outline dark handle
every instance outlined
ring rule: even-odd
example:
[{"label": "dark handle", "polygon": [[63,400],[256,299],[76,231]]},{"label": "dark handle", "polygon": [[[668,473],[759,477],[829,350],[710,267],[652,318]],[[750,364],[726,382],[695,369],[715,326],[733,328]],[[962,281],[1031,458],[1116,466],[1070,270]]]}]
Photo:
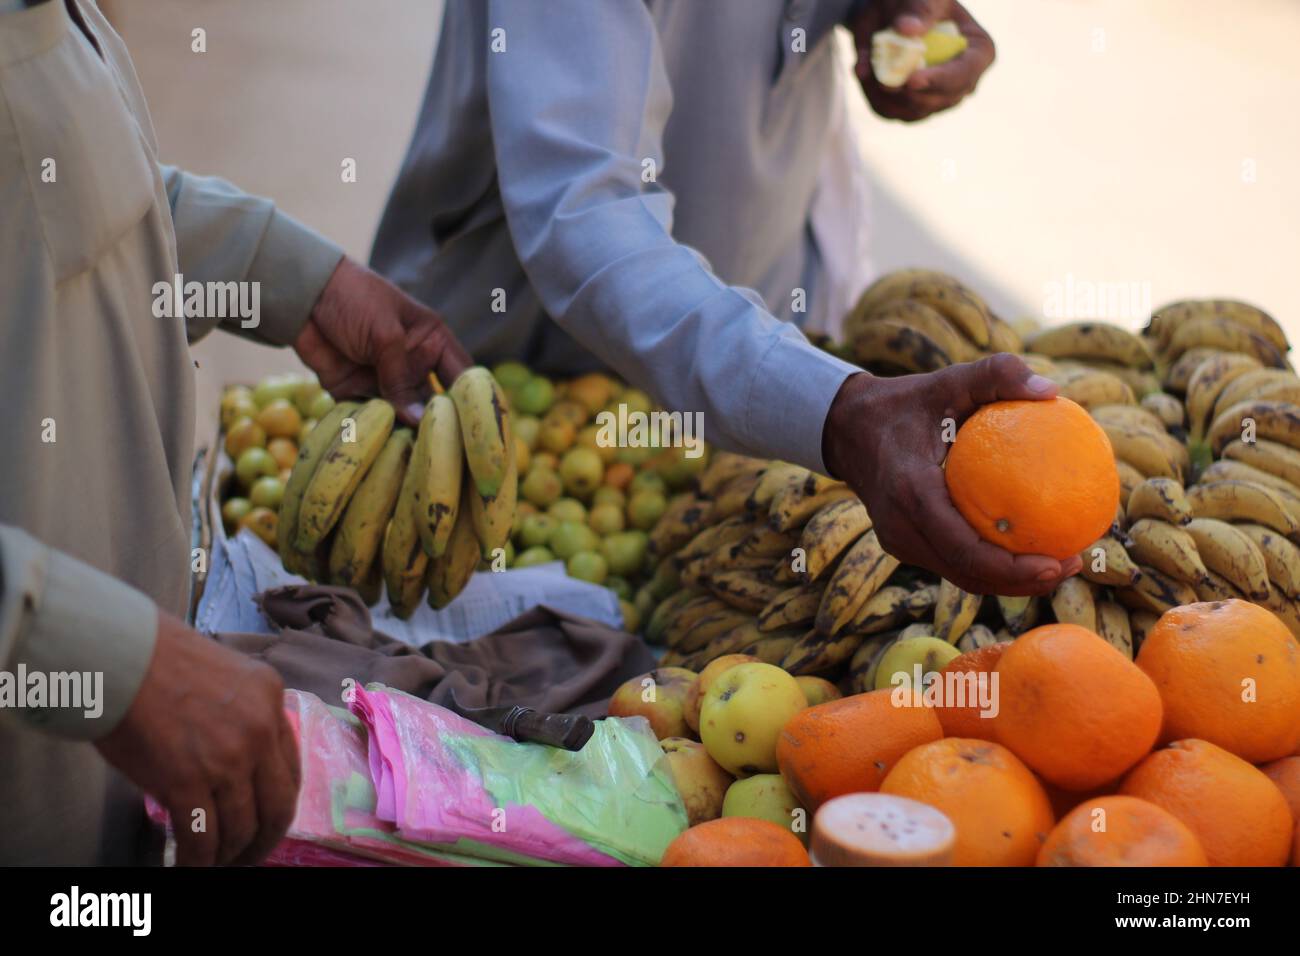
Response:
[{"label": "dark handle", "polygon": [[594,733],[594,722],[588,717],[580,715],[543,714],[527,708],[515,708],[503,722],[502,732],[521,742],[536,742],[576,752],[581,751]]}]

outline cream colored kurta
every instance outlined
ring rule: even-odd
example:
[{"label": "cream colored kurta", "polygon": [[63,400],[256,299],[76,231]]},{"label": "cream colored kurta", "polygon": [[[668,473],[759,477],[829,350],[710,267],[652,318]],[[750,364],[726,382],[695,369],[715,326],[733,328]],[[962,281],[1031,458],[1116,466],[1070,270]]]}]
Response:
[{"label": "cream colored kurta", "polygon": [[[96,720],[77,710],[0,709],[0,863],[81,863],[129,861],[141,798],[106,766],[89,742],[109,732],[129,707],[152,655],[158,607],[183,615],[190,584],[189,481],[193,445],[193,365],[187,343],[213,328],[217,319],[155,318],[153,286],[180,273],[188,280],[261,282],[261,325],[243,333],[272,345],[291,342],[339,259],[342,251],[276,211],[270,202],[243,194],[219,180],[203,179],[160,166],[152,126],[126,48],[90,0],[52,0],[29,9],[0,13],[0,475],[0,672],[103,672],[104,707]],[[93,44],[72,17],[79,11]]]}]

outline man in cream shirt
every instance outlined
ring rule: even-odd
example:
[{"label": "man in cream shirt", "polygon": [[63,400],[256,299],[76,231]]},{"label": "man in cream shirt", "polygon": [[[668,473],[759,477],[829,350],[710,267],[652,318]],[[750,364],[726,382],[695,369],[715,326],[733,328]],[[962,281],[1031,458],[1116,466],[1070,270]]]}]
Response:
[{"label": "man in cream shirt", "polygon": [[[152,126],[126,48],[91,0],[0,0],[0,438],[0,799],[0,863],[122,863],[141,859],[142,789],[157,797],[176,821],[179,861],[197,863],[254,861],[278,841],[293,815],[298,777],[295,743],[281,710],[281,682],[268,667],[223,650],[181,622],[190,586],[189,479],[193,447],[193,364],[187,344],[219,324],[215,316],[156,317],[154,286],[174,280],[260,283],[260,317],[253,328],[228,319],[229,329],[268,345],[292,345],[335,395],[381,393],[411,421],[430,368],[449,382],[469,360],[436,316],[287,216],[218,180],[200,178],[159,165]],[[22,706],[18,676],[52,683],[79,674],[103,692],[95,708]]]}]

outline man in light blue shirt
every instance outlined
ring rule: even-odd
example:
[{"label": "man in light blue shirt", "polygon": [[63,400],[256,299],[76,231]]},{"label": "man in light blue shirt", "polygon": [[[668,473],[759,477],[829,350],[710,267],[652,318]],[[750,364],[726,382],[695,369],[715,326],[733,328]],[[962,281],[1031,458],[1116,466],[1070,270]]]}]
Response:
[{"label": "man in light blue shirt", "polygon": [[993,398],[1046,398],[1053,386],[1010,357],[906,379],[878,380],[810,345],[798,329],[796,303],[824,293],[824,269],[809,223],[835,93],[831,30],[839,23],[852,28],[860,51],[887,25],[917,36],[942,19],[954,19],[970,42],[966,53],[945,65],[920,71],[898,92],[879,87],[860,55],[859,75],[874,110],[887,117],[914,121],[956,104],[993,60],[992,41],[958,3],[949,0],[449,0],[420,121],[376,238],[371,264],[414,297],[435,305],[478,361],[520,358],[544,373],[571,373],[604,363],[673,409],[703,412],[707,439],[724,448],[798,463],[848,479],[869,507],[882,540],[897,558],[931,568],[970,590],[1008,594],[1045,591],[1073,568],[1043,556],[1015,557],[980,540],[952,507],[942,483],[940,421],[949,413],[960,419]]}]

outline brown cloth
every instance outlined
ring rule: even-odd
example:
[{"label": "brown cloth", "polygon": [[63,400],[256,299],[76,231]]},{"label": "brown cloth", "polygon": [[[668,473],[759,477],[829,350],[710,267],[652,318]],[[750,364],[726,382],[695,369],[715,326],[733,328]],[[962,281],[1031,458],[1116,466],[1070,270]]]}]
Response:
[{"label": "brown cloth", "polygon": [[519,705],[550,713],[576,713],[603,718],[607,700],[622,682],[655,668],[654,656],[639,638],[589,619],[538,606],[493,632],[462,644],[435,640],[417,648],[374,630],[368,609],[351,589],[301,584],[269,590],[257,595],[258,604],[280,634],[220,633],[213,636],[220,643],[270,664],[281,676],[287,687],[313,693],[328,703],[340,704],[347,677],[364,686],[375,681],[446,707],[453,695],[460,706]]}]

